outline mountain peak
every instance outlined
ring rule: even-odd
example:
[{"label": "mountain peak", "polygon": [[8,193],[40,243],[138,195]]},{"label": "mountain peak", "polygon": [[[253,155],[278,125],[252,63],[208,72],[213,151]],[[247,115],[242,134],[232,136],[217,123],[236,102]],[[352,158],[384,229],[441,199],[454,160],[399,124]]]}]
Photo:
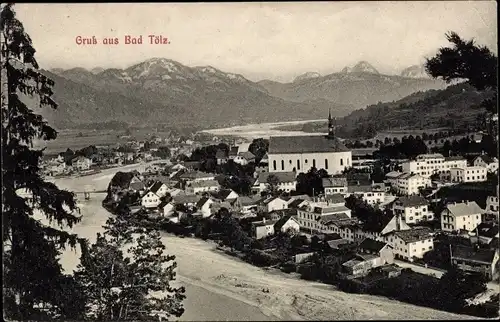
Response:
[{"label": "mountain peak", "polygon": [[295,78],[293,82],[301,81],[302,80],[316,78],[321,77],[321,75],[317,72],[307,72],[305,73],[300,75]]},{"label": "mountain peak", "polygon": [[366,73],[379,74],[379,73],[371,64],[366,61],[360,61],[349,71],[352,73]]},{"label": "mountain peak", "polygon": [[413,65],[407,68],[406,68],[401,72],[401,76],[403,77],[410,78],[430,78],[426,71],[424,66],[422,65]]}]

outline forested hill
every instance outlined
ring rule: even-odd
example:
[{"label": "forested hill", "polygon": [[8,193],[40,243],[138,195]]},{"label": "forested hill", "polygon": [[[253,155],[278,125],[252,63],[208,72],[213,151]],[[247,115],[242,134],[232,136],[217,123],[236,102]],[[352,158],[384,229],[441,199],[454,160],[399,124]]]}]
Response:
[{"label": "forested hill", "polygon": [[[417,92],[397,101],[376,104],[352,112],[347,116],[338,121],[337,134],[344,138],[372,138],[379,132],[385,130],[408,129],[425,129],[445,127],[457,128],[477,125],[485,111],[478,106],[485,98],[490,97],[491,93],[478,91],[468,84],[462,83],[453,85],[441,90],[431,90],[423,92]],[[304,124],[300,130],[311,132],[327,132],[326,124]]]}]

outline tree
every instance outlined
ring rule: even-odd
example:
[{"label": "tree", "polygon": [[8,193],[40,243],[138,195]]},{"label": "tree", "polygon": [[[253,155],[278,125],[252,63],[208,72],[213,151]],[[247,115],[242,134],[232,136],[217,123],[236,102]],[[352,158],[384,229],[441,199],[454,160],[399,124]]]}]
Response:
[{"label": "tree", "polygon": [[274,194],[278,191],[277,190],[279,183],[279,179],[276,175],[270,174],[272,175],[269,175],[266,181],[272,194]]},{"label": "tree", "polygon": [[449,83],[454,80],[460,79],[464,79],[475,88],[480,91],[492,91],[493,95],[481,103],[481,107],[485,108],[489,115],[490,125],[488,129],[490,136],[492,133],[492,115],[496,112],[497,90],[497,78],[498,58],[487,47],[475,45],[474,40],[465,41],[454,32],[446,33],[446,39],[453,45],[451,49],[447,47],[440,48],[436,56],[426,60],[425,69],[432,77],[436,78],[440,77]]},{"label": "tree", "polygon": [[[171,281],[175,280],[176,257],[163,254],[165,247],[161,241],[159,232],[152,227],[144,224],[143,218],[123,213],[107,221],[104,235],[98,235],[97,240],[92,246],[90,252],[82,253],[81,263],[75,275],[84,292],[88,299],[87,306],[87,317],[100,320],[151,320],[159,316],[166,317],[173,316],[180,317],[184,311],[182,302],[185,298],[183,287],[175,288],[170,285]],[[127,252],[122,251],[127,248]]]},{"label": "tree", "polygon": [[248,149],[251,153],[255,155],[256,159],[256,160],[257,165],[260,161],[268,151],[269,145],[269,140],[261,138],[259,138],[253,140]]},{"label": "tree", "polygon": [[[66,313],[61,299],[73,296],[67,293],[72,291],[64,288],[62,281],[66,279],[56,258],[60,249],[67,246],[76,247],[78,242],[85,248],[85,242],[76,235],[45,225],[33,218],[34,210],[40,211],[49,220],[71,227],[80,220],[74,213],[76,206],[73,193],[58,188],[55,184],[44,181],[40,174],[40,162],[44,151],[32,149],[34,139],[51,140],[57,138],[57,132],[39,115],[25,103],[26,98],[34,99],[38,108],[48,107],[56,110],[57,104],[51,99],[53,82],[38,71],[39,66],[34,56],[35,50],[32,45],[32,40],[24,30],[23,25],[16,17],[11,4],[7,4],[0,7],[1,66],[2,94],[1,101],[2,123],[2,195],[4,280],[4,317],[18,320],[42,318],[43,314],[35,307],[39,304],[50,306],[53,313],[59,316]],[[19,189],[27,189],[32,195],[33,202],[29,202],[15,193]]]}]

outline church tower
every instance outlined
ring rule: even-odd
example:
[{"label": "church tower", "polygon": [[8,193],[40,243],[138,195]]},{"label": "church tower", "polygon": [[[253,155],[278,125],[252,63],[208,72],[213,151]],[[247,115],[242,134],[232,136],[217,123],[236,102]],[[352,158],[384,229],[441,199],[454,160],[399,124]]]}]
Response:
[{"label": "church tower", "polygon": [[328,134],[327,138],[330,139],[334,139],[335,137],[335,121],[332,117],[331,115],[331,111],[329,108],[328,123]]}]

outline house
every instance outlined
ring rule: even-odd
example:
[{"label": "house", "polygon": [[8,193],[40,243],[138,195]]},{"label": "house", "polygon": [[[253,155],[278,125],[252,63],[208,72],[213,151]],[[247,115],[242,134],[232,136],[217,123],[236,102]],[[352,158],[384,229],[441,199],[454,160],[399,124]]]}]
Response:
[{"label": "house", "polygon": [[200,199],[196,205],[197,210],[201,213],[203,218],[209,217],[211,214],[211,206],[213,202],[214,201],[207,197],[204,197]]},{"label": "house", "polygon": [[346,177],[341,177],[337,176],[337,177],[326,178],[322,178],[322,187],[323,185],[325,195],[338,194],[346,194],[348,189],[347,188],[348,186]]},{"label": "house", "polygon": [[217,149],[216,156],[217,164],[220,165],[227,163],[228,159],[228,153],[224,150],[219,149],[218,151]]},{"label": "house", "polygon": [[174,205],[182,205],[189,208],[195,207],[196,205],[202,197],[198,195],[187,195],[179,194],[173,198],[173,201]]},{"label": "house", "polygon": [[415,224],[421,221],[427,221],[433,219],[433,213],[429,209],[429,202],[424,198],[415,194],[410,196],[406,196],[400,197],[395,200],[392,205],[392,210],[394,214],[398,215],[408,224]]},{"label": "house", "polygon": [[211,193],[212,197],[213,197],[218,200],[223,201],[237,200],[235,199],[239,198],[239,196],[236,192],[231,189],[220,189],[219,191]]},{"label": "house", "polygon": [[355,258],[343,264],[343,268],[352,276],[363,276],[369,273],[371,269],[394,263],[394,255],[392,247],[386,243],[367,238],[362,241],[358,247],[358,251]]},{"label": "house", "polygon": [[499,160],[495,157],[491,157],[487,155],[480,155],[473,160],[473,165],[476,167],[483,167],[487,169],[487,172],[494,173],[498,171],[499,164]]},{"label": "house", "polygon": [[472,166],[474,167],[454,168],[450,169],[450,181],[458,183],[469,182],[483,182],[487,180],[487,168],[480,166]]},{"label": "house", "polygon": [[274,225],[275,225],[277,221],[272,220],[274,221],[266,220],[265,217],[262,221],[256,222],[252,222],[252,231],[253,235],[256,239],[260,239],[274,234],[275,230],[274,229]]},{"label": "house", "polygon": [[299,232],[300,228],[300,226],[296,219],[289,215],[286,215],[281,218],[275,223],[274,227],[274,231],[277,232],[279,231],[283,233],[290,233],[295,234]]},{"label": "house", "polygon": [[71,161],[73,168],[78,169],[76,170],[82,171],[89,170],[92,164],[92,160],[83,156],[78,156]]},{"label": "house", "polygon": [[494,249],[482,249],[457,245],[456,245],[451,248],[451,262],[459,269],[468,272],[475,272],[484,274],[488,279],[492,280],[498,276],[498,270],[499,252],[498,248]]},{"label": "house", "polygon": [[355,195],[359,197],[368,204],[373,206],[374,205],[383,203],[385,199],[385,186],[383,185],[372,183],[368,185],[348,185],[348,191],[346,195]]},{"label": "house", "polygon": [[456,203],[456,202],[448,204],[441,214],[441,230],[450,232],[453,231],[466,230],[470,232],[475,230],[482,221],[482,214],[484,211],[478,206],[476,202],[472,201],[464,201],[466,202]]},{"label": "house", "polygon": [[263,199],[259,197],[250,198],[252,197],[242,196],[241,196],[236,200],[235,204],[236,208],[240,210],[243,213],[256,212],[258,208],[259,202]]},{"label": "house", "polygon": [[151,191],[147,191],[141,199],[141,205],[147,208],[155,208],[159,206],[161,202],[160,199],[160,197],[153,192]]},{"label": "house", "polygon": [[155,194],[160,198],[165,196],[168,192],[169,188],[165,184],[160,181],[157,181],[148,189]]},{"label": "house", "polygon": [[159,205],[159,209],[162,210],[163,215],[166,217],[170,216],[174,213],[175,207],[174,203],[171,201],[169,202],[164,202]]},{"label": "house", "polygon": [[428,178],[434,174],[439,174],[448,172],[452,168],[457,167],[461,168],[467,166],[467,160],[461,157],[445,157],[441,154],[436,153],[432,154],[423,154],[419,155],[413,160],[408,161],[403,163],[402,166],[403,172],[405,172],[413,174],[417,174],[423,177]]},{"label": "house", "polygon": [[262,158],[260,161],[261,164],[269,164],[269,158],[267,152]]},{"label": "house", "polygon": [[494,239],[499,237],[499,227],[497,223],[491,222],[481,222],[476,229],[477,236],[479,243],[486,245],[490,245]]},{"label": "house", "polygon": [[[271,187],[268,182],[273,180],[273,176],[276,180],[276,189],[279,191],[291,192],[296,190],[296,172],[280,172],[274,173],[264,172],[262,173],[258,173],[257,177],[254,182],[252,186],[252,191],[255,193],[259,193],[267,190]],[[271,175],[272,178],[268,180]]]},{"label": "house", "polygon": [[279,197],[272,197],[265,199],[263,202],[263,207],[266,212],[271,212],[276,210],[287,209],[288,207],[288,202]]},{"label": "house", "polygon": [[330,174],[341,174],[347,168],[352,167],[351,163],[352,157],[351,150],[344,145],[335,134],[335,126],[333,117],[329,116],[328,123],[329,130],[328,135],[282,136],[271,136],[269,140],[269,147],[268,151],[269,163],[269,172],[288,172],[307,173],[311,168],[322,169],[326,170]]},{"label": "house", "polygon": [[49,164],[47,169],[52,175],[56,174],[60,174],[64,173],[67,169],[68,168],[65,162],[54,162]]},{"label": "house", "polygon": [[200,181],[194,181],[189,184],[188,185],[185,189],[186,193],[191,194],[195,194],[203,192],[209,192],[218,191],[220,187],[218,181],[214,180],[204,180]]},{"label": "house", "polygon": [[431,186],[431,179],[428,177],[424,177],[417,174],[405,173],[399,176],[395,180],[395,184],[391,185],[394,190],[398,193],[404,195],[409,195],[418,194],[421,188],[425,188]]},{"label": "house", "polygon": [[412,228],[402,220],[400,216],[396,215],[391,217],[385,217],[373,223],[364,223],[360,228],[355,231],[354,240],[361,240],[365,238],[370,238],[381,241],[385,242],[394,247],[394,239],[392,235],[390,235],[397,231],[408,230]]},{"label": "house", "polygon": [[390,243],[392,247],[396,258],[412,261],[416,258],[422,258],[424,254],[433,249],[434,243],[432,232],[429,228],[414,228],[416,229],[402,230],[393,232],[389,238],[394,238],[392,244]]},{"label": "house", "polygon": [[486,207],[485,212],[486,214],[495,215],[497,216],[497,220],[498,222],[499,208],[499,186],[497,186],[496,189],[496,195],[492,196],[488,196],[486,202]]},{"label": "house", "polygon": [[129,184],[129,190],[136,192],[140,192],[145,190],[146,188],[145,184],[143,182],[138,176],[133,176]]},{"label": "house", "polygon": [[238,146],[233,146],[235,147],[231,147],[228,154],[228,158],[231,160],[233,160],[238,156],[239,148]]},{"label": "house", "polygon": [[215,175],[213,174],[197,171],[191,171],[183,173],[178,178],[182,181],[187,185],[191,184],[192,182],[210,180],[215,180]]},{"label": "house", "polygon": [[233,160],[234,162],[239,164],[242,165],[246,165],[250,163],[255,163],[255,155],[253,154],[249,151],[244,151],[246,152],[240,152]]}]

